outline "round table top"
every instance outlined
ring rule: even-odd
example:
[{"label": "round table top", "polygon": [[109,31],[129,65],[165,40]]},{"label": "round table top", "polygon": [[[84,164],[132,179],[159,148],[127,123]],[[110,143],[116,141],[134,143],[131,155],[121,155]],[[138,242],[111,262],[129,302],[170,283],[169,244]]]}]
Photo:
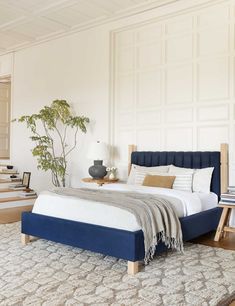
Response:
[{"label": "round table top", "polygon": [[90,177],[88,178],[83,178],[82,181],[88,183],[96,183],[100,185],[114,183],[119,181],[119,179],[108,179],[110,178],[95,179]]}]

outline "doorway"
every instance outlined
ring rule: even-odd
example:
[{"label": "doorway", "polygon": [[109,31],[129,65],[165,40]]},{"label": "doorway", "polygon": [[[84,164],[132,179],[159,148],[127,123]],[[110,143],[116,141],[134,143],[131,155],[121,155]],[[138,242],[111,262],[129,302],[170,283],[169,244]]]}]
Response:
[{"label": "doorway", "polygon": [[11,108],[11,79],[10,75],[5,77],[0,77],[0,160],[3,159],[9,159],[10,157],[10,126],[11,114],[10,116]]}]

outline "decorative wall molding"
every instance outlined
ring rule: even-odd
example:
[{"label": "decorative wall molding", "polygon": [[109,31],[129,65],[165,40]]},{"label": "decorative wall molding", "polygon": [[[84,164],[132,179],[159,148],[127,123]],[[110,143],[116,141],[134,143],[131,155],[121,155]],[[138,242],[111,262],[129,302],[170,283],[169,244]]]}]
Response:
[{"label": "decorative wall molding", "polygon": [[120,170],[121,176],[126,176],[127,150],[127,145],[134,142],[140,150],[218,150],[221,142],[228,142],[230,146],[230,156],[231,164],[235,163],[233,156],[235,150],[234,143],[235,112],[234,107],[234,56],[235,0],[230,0],[224,1],[209,1],[205,7],[199,7],[175,14],[168,15],[160,20],[156,20],[115,31],[112,34],[113,71],[112,75],[113,93],[113,126],[114,130],[112,142],[116,149],[116,162]]}]

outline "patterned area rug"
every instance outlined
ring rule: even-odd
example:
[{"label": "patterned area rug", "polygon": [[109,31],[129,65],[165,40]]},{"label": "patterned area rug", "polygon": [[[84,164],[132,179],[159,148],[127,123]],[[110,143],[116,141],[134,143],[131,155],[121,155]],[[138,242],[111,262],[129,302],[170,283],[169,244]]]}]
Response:
[{"label": "patterned area rug", "polygon": [[101,306],[141,305],[145,306],[152,305],[226,305],[235,293],[235,252],[198,245],[186,244],[184,255],[173,253],[158,257],[134,277],[126,274],[126,262],[111,257],[105,256],[43,240],[37,240],[22,248],[20,242],[20,223],[6,225],[0,225],[0,305],[49,305],[53,306],[60,305],[90,305]]}]

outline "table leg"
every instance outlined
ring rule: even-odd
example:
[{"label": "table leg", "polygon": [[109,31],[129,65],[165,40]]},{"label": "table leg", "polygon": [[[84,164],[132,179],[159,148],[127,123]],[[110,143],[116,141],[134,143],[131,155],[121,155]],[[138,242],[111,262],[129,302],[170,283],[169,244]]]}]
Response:
[{"label": "table leg", "polygon": [[[225,221],[225,225],[229,227],[229,222],[232,210],[230,207],[229,209],[226,220]],[[226,230],[225,232],[224,230],[223,233],[222,237],[225,238],[227,234]]]},{"label": "table leg", "polygon": [[229,208],[225,207],[224,206],[223,210],[219,223],[214,240],[215,241],[219,241],[222,233],[223,233],[223,229],[228,216]]}]

